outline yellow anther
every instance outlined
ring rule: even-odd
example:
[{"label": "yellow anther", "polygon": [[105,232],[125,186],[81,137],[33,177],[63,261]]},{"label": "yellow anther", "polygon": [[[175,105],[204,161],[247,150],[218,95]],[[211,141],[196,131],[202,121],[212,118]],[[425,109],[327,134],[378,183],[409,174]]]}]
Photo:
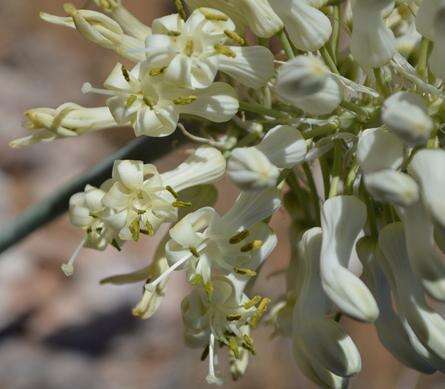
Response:
[{"label": "yellow anther", "polygon": [[227,46],[220,44],[216,44],[214,47],[217,53],[220,54],[224,55],[228,57],[234,58],[236,57],[236,53],[230,48]]},{"label": "yellow anther", "polygon": [[183,4],[181,0],[174,0],[175,5],[181,18],[185,20],[187,17],[185,9]]},{"label": "yellow anther", "polygon": [[147,232],[149,236],[153,236],[155,233],[154,228],[150,222],[148,221],[146,221],[144,225],[145,227],[145,231]]},{"label": "yellow anther", "polygon": [[129,96],[126,102],[126,108],[130,108],[137,100],[137,96],[136,95],[133,95]]},{"label": "yellow anther", "polygon": [[73,16],[77,13],[77,10],[75,6],[71,3],[65,3],[63,6],[64,11],[68,14],[68,15]]},{"label": "yellow anther", "polygon": [[111,245],[117,249],[119,251],[123,250],[122,249],[119,244],[117,240],[115,239],[113,239],[111,243]]},{"label": "yellow anther", "polygon": [[138,218],[135,218],[131,224],[130,223],[129,229],[131,233],[132,238],[134,241],[138,241],[140,237],[140,222]]},{"label": "yellow anther", "polygon": [[249,277],[252,277],[256,276],[257,273],[253,270],[247,268],[243,268],[235,267],[234,270],[237,274]]},{"label": "yellow anther", "polygon": [[226,315],[228,316],[226,317],[228,321],[236,321],[240,320],[242,316],[239,314],[228,314],[230,315]]},{"label": "yellow anther", "polygon": [[166,69],[166,67],[160,67],[158,68],[154,68],[149,71],[149,75],[152,77],[158,76],[164,73]]},{"label": "yellow anther", "polygon": [[260,303],[257,309],[257,311],[250,321],[250,325],[254,328],[256,327],[261,320],[267,310],[269,305],[271,301],[269,298],[263,298]]},{"label": "yellow anther", "polygon": [[128,70],[124,67],[126,66],[122,66],[121,68],[122,74],[126,81],[129,82],[130,82],[130,76]]},{"label": "yellow anther", "polygon": [[178,193],[170,186],[166,186],[166,190],[171,193],[174,198],[177,199],[179,198]]},{"label": "yellow anther", "polygon": [[249,335],[245,334],[244,336],[243,334],[243,345],[241,345],[253,354],[255,354],[256,353],[253,340]]},{"label": "yellow anther", "polygon": [[200,257],[199,253],[195,247],[190,247],[189,249],[192,254],[195,258],[199,258]]},{"label": "yellow anther", "polygon": [[247,252],[260,249],[262,247],[263,243],[261,240],[254,240],[241,248],[240,251],[244,253]]},{"label": "yellow anther", "polygon": [[254,307],[261,302],[262,299],[260,295],[259,297],[258,295],[254,297],[242,306],[246,309],[249,309]]},{"label": "yellow anther", "polygon": [[237,244],[244,240],[244,239],[248,237],[249,233],[249,231],[247,230],[243,230],[238,233],[230,238],[229,241],[230,244]]},{"label": "yellow anther", "polygon": [[229,340],[228,346],[229,348],[232,352],[235,358],[238,359],[240,358],[240,354],[239,347],[237,343],[235,338],[233,337],[232,336]]},{"label": "yellow anther", "polygon": [[226,15],[222,13],[211,12],[210,10],[204,8],[200,8],[199,11],[204,15],[207,20],[216,21],[228,21],[229,19],[230,18]]},{"label": "yellow anther", "polygon": [[238,44],[242,46],[246,45],[246,40],[236,33],[236,32],[228,30],[225,30],[224,33],[225,35]]},{"label": "yellow anther", "polygon": [[181,33],[177,31],[168,30],[166,33],[166,35],[173,37],[176,37],[181,35]]},{"label": "yellow anther", "polygon": [[206,293],[209,298],[211,297],[214,291],[214,287],[212,282],[210,281],[206,283],[205,282],[204,289]]},{"label": "yellow anther", "polygon": [[187,105],[192,103],[197,100],[197,96],[191,95],[189,96],[182,96],[174,99],[173,102],[176,105]]},{"label": "yellow anther", "polygon": [[203,278],[201,274],[195,274],[190,281],[190,283],[194,286],[198,286],[204,284],[204,282]]},{"label": "yellow anther", "polygon": [[194,44],[193,40],[188,40],[185,47],[185,53],[188,57],[192,56],[192,55],[194,51]]},{"label": "yellow anther", "polygon": [[118,1],[112,0],[100,0],[100,7],[105,10],[110,11],[119,6],[120,5]]},{"label": "yellow anther", "polygon": [[153,100],[150,98],[144,96],[143,99],[144,103],[151,108],[153,108],[155,104]]},{"label": "yellow anther", "polygon": [[179,200],[177,200],[172,203],[172,205],[173,207],[178,208],[184,208],[192,206],[192,204],[191,202],[187,202]]}]

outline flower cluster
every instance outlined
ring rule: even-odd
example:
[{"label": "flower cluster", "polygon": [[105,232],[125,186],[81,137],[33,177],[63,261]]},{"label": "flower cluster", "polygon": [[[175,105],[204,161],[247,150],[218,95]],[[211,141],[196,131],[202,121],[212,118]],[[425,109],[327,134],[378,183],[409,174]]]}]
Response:
[{"label": "flower cluster", "polygon": [[[226,348],[234,380],[243,376],[255,349],[252,333],[264,315],[276,334],[291,338],[294,357],[303,374],[322,387],[343,388],[362,368],[361,353],[340,322],[343,317],[374,325],[382,343],[399,362],[426,375],[445,369],[445,321],[436,308],[445,301],[445,131],[445,1],[344,0],[198,0],[174,1],[179,12],[154,20],[151,27],[145,26],[117,0],[94,0],[101,12],[65,5],[66,17],[40,14],[48,22],[77,30],[84,38],[114,52],[134,64],[129,68],[118,62],[100,89],[85,82],[81,91],[106,96],[105,107],[85,108],[70,102],[56,109],[38,108],[26,112],[27,137],[10,142],[15,148],[118,126],[132,126],[136,136],[166,137],[179,128],[190,141],[200,144],[178,168],[160,174],[154,165],[132,160],[116,160],[111,178],[98,187],[88,185],[82,193],[72,195],[69,206],[70,221],[85,232],[81,244],[63,269],[69,276],[82,246],[104,251],[110,244],[121,250],[124,242],[157,233],[162,223],[170,227],[149,265],[133,273],[107,277],[101,283],[145,282],[142,297],[132,314],[148,320],[160,306],[171,272],[183,270],[191,291],[180,304],[186,344],[201,349],[209,364],[208,382],[219,384],[218,357],[220,349]],[[286,291],[275,301],[252,293],[257,275],[279,241],[268,223],[279,209],[285,211],[292,223],[289,235],[292,249],[286,274]],[[214,207],[216,190],[213,184],[226,174],[241,192],[229,211],[221,215]],[[185,129],[189,122],[196,126],[199,136]]]}]

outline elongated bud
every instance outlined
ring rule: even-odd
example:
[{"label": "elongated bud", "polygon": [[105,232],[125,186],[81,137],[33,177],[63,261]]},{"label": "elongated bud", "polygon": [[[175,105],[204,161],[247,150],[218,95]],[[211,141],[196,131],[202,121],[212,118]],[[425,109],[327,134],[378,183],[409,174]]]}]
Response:
[{"label": "elongated bud", "polygon": [[275,89],[277,94],[282,98],[291,102],[294,98],[300,99],[318,92],[322,89],[326,82],[328,77],[329,71],[322,61],[316,57],[312,56],[299,56],[285,63],[279,70]]},{"label": "elongated bud", "polygon": [[254,147],[247,148],[238,148],[234,149],[230,158],[228,165],[228,172],[231,179],[241,190],[259,190],[268,187],[275,187],[280,173],[279,169],[274,165],[270,161],[263,152]]},{"label": "elongated bud", "polygon": [[238,0],[236,3],[245,18],[246,22],[254,34],[262,38],[270,38],[283,28],[283,23],[276,13],[274,11],[267,0]]},{"label": "elongated bud", "polygon": [[360,135],[357,147],[357,159],[361,169],[365,174],[385,169],[398,169],[403,162],[404,154],[404,146],[401,140],[392,133],[381,128],[375,128],[373,129],[367,129]]},{"label": "elongated bud", "polygon": [[422,97],[413,93],[405,92],[398,92],[385,101],[382,113],[382,119],[389,129],[393,132],[409,145],[414,145],[423,144],[429,139],[433,126],[433,122],[427,113],[426,105]]},{"label": "elongated bud", "polygon": [[353,31],[351,45],[351,51],[354,58],[363,68],[367,69],[380,67],[388,63],[396,53],[395,46],[395,38],[391,29],[387,27],[383,18],[386,9],[393,6],[393,1],[389,0],[355,0],[353,7]]},{"label": "elongated bud", "polygon": [[75,137],[83,134],[87,132],[109,128],[117,125],[108,108],[107,107],[87,108],[81,106],[73,103],[66,103],[55,109],[47,108],[35,108],[30,110],[25,113],[25,120],[24,124],[30,135],[26,137],[15,140],[10,143],[11,147],[17,148],[31,145],[42,141],[46,142],[61,138]]},{"label": "elongated bud", "polygon": [[390,169],[383,170],[365,175],[364,180],[367,189],[372,196],[378,201],[387,202],[404,207],[410,206],[419,200],[419,190],[417,184],[409,175]]},{"label": "elongated bud", "polygon": [[179,192],[184,189],[199,185],[212,183],[218,181],[224,175],[226,167],[226,163],[225,159],[219,150],[211,147],[200,147],[174,170],[162,174],[161,176],[165,185],[171,186],[174,190]]},{"label": "elongated bud", "polygon": [[271,5],[283,21],[287,32],[291,41],[297,49],[305,51],[315,51],[321,48],[329,39],[332,33],[332,27],[329,18],[323,12],[312,6],[308,1],[296,0],[272,0]]}]

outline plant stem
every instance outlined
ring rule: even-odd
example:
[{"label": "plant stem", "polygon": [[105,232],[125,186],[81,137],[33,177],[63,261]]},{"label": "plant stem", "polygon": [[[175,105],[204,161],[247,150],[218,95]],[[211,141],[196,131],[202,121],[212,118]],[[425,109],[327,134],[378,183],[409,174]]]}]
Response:
[{"label": "plant stem", "polygon": [[240,101],[239,104],[240,106],[240,110],[258,114],[260,115],[273,117],[278,118],[288,118],[288,116],[284,113],[278,110],[270,108],[264,107],[263,105],[256,103],[248,102],[244,102]]},{"label": "plant stem", "polygon": [[384,74],[383,73],[382,68],[377,68],[375,69],[374,70],[374,74],[376,81],[377,89],[380,94],[384,97],[388,97],[391,93],[384,78]]},{"label": "plant stem", "polygon": [[320,49],[320,53],[322,57],[328,66],[331,71],[336,74],[340,74],[340,73],[333,59],[329,53],[328,49],[325,46]]},{"label": "plant stem", "polygon": [[283,28],[279,34],[278,32],[278,36],[282,44],[284,50],[289,60],[290,59],[295,58],[295,55],[290,42],[284,29]]},{"label": "plant stem", "polygon": [[114,161],[126,158],[143,160],[146,162],[150,162],[160,157],[172,148],[173,141],[181,139],[177,134],[173,137],[163,138],[151,138],[145,137],[134,140],[124,147],[105,159],[89,171],[65,185],[55,193],[39,203],[32,206],[22,214],[10,221],[0,234],[0,254],[17,243],[39,228],[52,221],[67,211],[70,197],[74,194],[83,190],[87,184],[98,186],[110,177]]},{"label": "plant stem", "polygon": [[334,148],[334,164],[332,172],[332,177],[330,189],[329,194],[329,199],[338,195],[341,172],[342,162],[342,149],[340,140],[336,140]]},{"label": "plant stem", "polygon": [[317,225],[321,225],[320,216],[320,201],[317,190],[313,175],[308,163],[304,163],[303,165],[303,169],[305,173],[313,201],[315,210],[315,217]]}]

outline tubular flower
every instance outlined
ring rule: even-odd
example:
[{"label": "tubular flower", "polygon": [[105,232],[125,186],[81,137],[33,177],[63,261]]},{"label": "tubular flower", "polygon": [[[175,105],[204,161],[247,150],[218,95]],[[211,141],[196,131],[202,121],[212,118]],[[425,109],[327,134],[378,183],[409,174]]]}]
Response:
[{"label": "tubular flower", "polygon": [[210,86],[214,81],[218,71],[224,72],[249,87],[258,88],[265,85],[273,75],[273,54],[263,46],[244,46],[245,40],[235,32],[235,25],[225,14],[215,9],[207,8],[198,8],[186,22],[177,14],[171,15],[157,19],[153,23],[153,34],[147,37],[146,44],[146,54],[149,73],[162,75],[166,80],[188,88],[205,88]]},{"label": "tubular flower", "polygon": [[61,138],[67,138],[76,137],[88,132],[96,131],[117,126],[117,125],[108,107],[86,108],[73,103],[66,103],[55,109],[47,108],[35,108],[30,110],[25,113],[25,126],[31,135],[10,142],[10,146],[16,148],[28,146],[41,142],[49,142]]},{"label": "tubular flower", "polygon": [[149,70],[143,64],[139,64],[130,71],[126,70],[121,64],[117,64],[107,79],[104,84],[105,89],[97,89],[86,83],[83,87],[83,93],[96,93],[108,96],[107,104],[116,122],[122,125],[129,124],[133,126],[136,136],[143,136],[162,137],[170,135],[175,131],[181,114],[192,114],[218,123],[230,120],[236,113],[239,106],[235,91],[229,84],[217,82],[207,88],[196,90],[177,87],[151,75]]},{"label": "tubular flower", "polygon": [[[74,226],[82,228],[85,232],[85,237],[81,245],[87,247],[103,250],[110,243],[120,250],[122,243],[129,240],[139,241],[140,234],[153,235],[163,223],[176,221],[178,217],[178,209],[191,206],[188,202],[181,201],[177,192],[199,185],[214,182],[221,178],[225,171],[225,161],[221,153],[216,148],[202,147],[196,150],[186,161],[170,172],[159,174],[154,165],[145,164],[141,161],[122,160],[114,163],[112,179],[106,181],[99,189],[87,185],[85,192],[73,195],[70,201],[70,220]],[[71,270],[77,253],[68,263]]]},{"label": "tubular flower", "polygon": [[233,150],[228,165],[228,173],[230,178],[243,190],[260,190],[266,187],[272,187],[276,185],[280,173],[280,169],[287,168],[291,168],[304,161],[307,150],[307,144],[300,132],[296,128],[289,126],[277,126],[269,131],[258,146],[246,148],[237,148]]}]

